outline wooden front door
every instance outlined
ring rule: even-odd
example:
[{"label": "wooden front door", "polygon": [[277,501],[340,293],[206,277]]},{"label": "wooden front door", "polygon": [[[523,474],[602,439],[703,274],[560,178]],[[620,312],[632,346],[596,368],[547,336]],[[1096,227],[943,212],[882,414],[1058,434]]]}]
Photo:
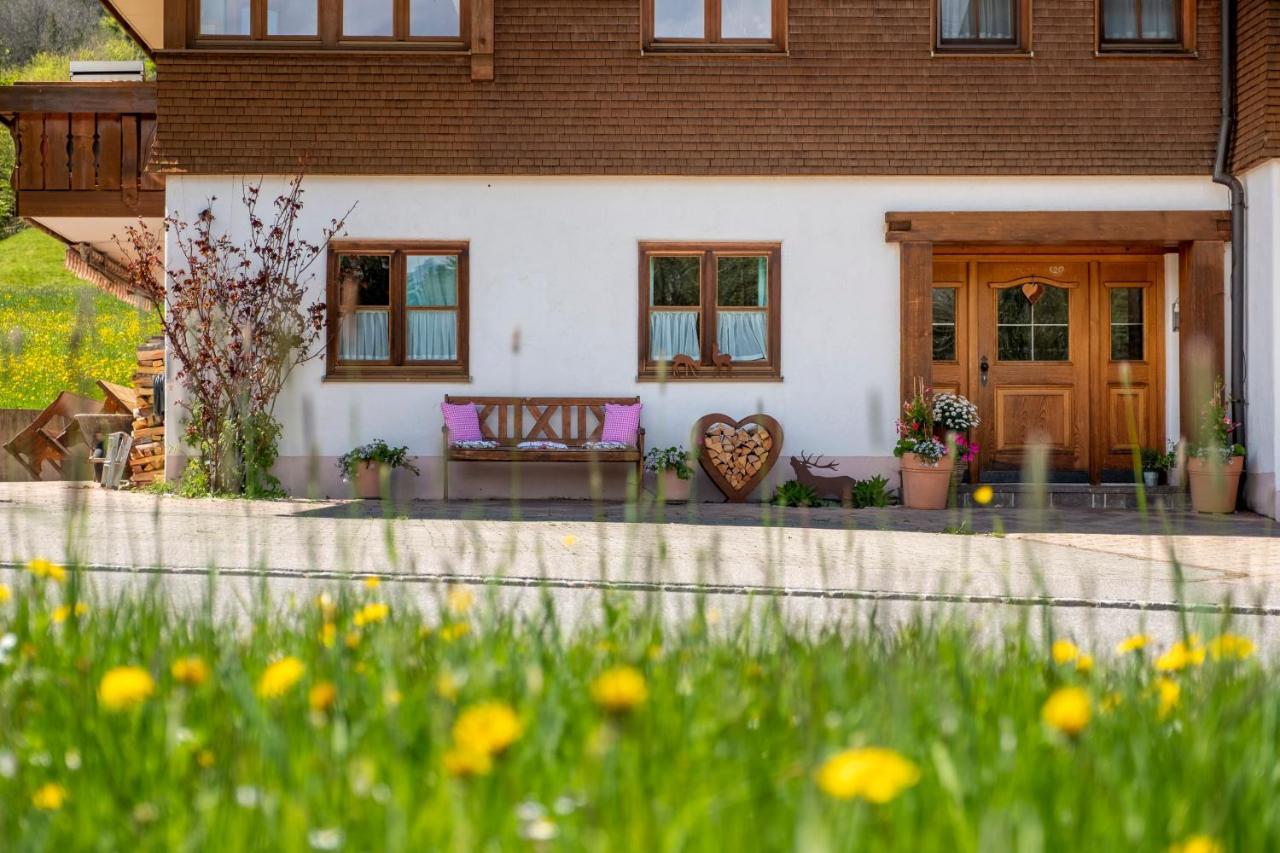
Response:
[{"label": "wooden front door", "polygon": [[1134,447],[1163,447],[1163,406],[1160,256],[1017,256],[1003,255],[935,258],[933,316],[935,390],[962,392],[978,405],[983,423],[975,435],[981,449],[971,473],[990,480],[1021,478],[1033,447],[1043,458],[1049,478],[1060,481],[1132,481]]}]

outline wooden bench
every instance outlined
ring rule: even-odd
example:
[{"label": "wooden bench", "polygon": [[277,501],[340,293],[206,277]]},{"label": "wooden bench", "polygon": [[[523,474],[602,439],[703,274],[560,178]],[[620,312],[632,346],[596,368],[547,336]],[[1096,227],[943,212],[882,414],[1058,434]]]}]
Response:
[{"label": "wooden bench", "polygon": [[[482,433],[485,439],[499,442],[499,446],[491,449],[475,449],[455,447],[450,444],[447,427],[443,427],[443,498],[449,499],[448,471],[450,462],[565,462],[602,463],[625,462],[634,465],[638,484],[642,478],[644,459],[644,428],[638,429],[636,446],[623,450],[600,450],[582,447],[586,442],[599,441],[602,435],[605,403],[628,405],[640,403],[639,397],[601,398],[571,397],[466,397],[446,395],[445,403],[473,403],[477,408]],[[519,450],[516,445],[527,441],[553,441],[569,445],[565,450]]]}]

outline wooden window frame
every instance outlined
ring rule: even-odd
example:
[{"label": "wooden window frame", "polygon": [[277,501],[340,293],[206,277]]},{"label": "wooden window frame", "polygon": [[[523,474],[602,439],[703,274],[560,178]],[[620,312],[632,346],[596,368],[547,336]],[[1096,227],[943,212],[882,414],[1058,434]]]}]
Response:
[{"label": "wooden window frame", "polygon": [[640,0],[641,12],[642,53],[691,53],[776,54],[785,53],[787,49],[788,7],[789,0],[772,0],[772,35],[767,39],[731,39],[721,37],[722,17],[722,0],[698,0],[704,4],[704,35],[700,38],[658,38],[655,33],[655,0]]},{"label": "wooden window frame", "polygon": [[[378,382],[389,381],[468,383],[472,380],[469,374],[469,241],[399,241],[333,240],[328,246],[326,296],[326,381]],[[338,338],[340,330],[340,301],[338,271],[339,258],[343,255],[391,255],[389,328],[390,358],[385,362],[340,362],[338,356]],[[411,362],[405,360],[407,257],[424,255],[437,256],[453,255],[457,257],[457,358],[450,362]]]},{"label": "wooden window frame", "polygon": [[943,0],[931,0],[931,11],[930,16],[932,52],[936,55],[976,56],[991,55],[1030,55],[1032,34],[1032,0],[1013,0],[1015,37],[1007,40],[982,39],[944,40],[940,17]]},{"label": "wooden window frame", "polygon": [[[1104,39],[1103,6],[1106,0],[1095,0],[1095,51],[1098,56],[1129,56],[1133,57],[1168,56],[1196,56],[1196,15],[1197,3],[1193,0],[1178,0],[1177,20],[1178,32],[1175,39]],[[1138,0],[1138,24],[1140,32],[1142,0]]]},{"label": "wooden window frame", "polygon": [[465,52],[471,47],[473,6],[482,0],[459,0],[460,31],[457,37],[411,36],[410,31],[410,0],[393,0],[393,34],[389,36],[346,36],[342,34],[343,0],[317,0],[317,35],[267,35],[268,0],[250,0],[250,35],[213,35],[200,33],[201,0],[187,0],[189,5],[188,16],[190,22],[189,43],[199,47],[271,49],[284,48],[365,49],[434,49],[448,51]]},{"label": "wooden window frame", "polygon": [[[781,382],[781,242],[694,242],[640,242],[639,249],[638,381],[683,381],[714,382],[718,381]],[[699,256],[701,260],[700,274],[699,337],[702,351],[697,370],[693,375],[677,374],[670,365],[650,360],[650,258],[672,256]],[[717,369],[713,360],[717,330],[717,257],[765,256],[768,260],[768,276],[766,301],[768,358],[763,362],[736,362]]]}]

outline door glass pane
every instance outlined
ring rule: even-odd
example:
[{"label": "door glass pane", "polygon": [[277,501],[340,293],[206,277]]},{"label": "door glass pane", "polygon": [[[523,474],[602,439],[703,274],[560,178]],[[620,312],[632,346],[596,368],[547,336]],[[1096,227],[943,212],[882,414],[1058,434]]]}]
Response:
[{"label": "door glass pane", "polygon": [[1145,337],[1143,300],[1144,290],[1140,288],[1112,288],[1110,291],[1111,331],[1111,359],[1116,361],[1141,360],[1145,357],[1144,351]]},{"label": "door glass pane", "polygon": [[721,306],[740,307],[762,307],[766,305],[767,293],[767,257],[723,257],[717,259],[717,304]]},{"label": "door glass pane", "polygon": [[705,28],[705,0],[654,0],[654,37],[659,38],[684,38],[699,39],[704,38]]},{"label": "door glass pane", "polygon": [[769,39],[772,33],[772,0],[722,0],[722,13],[721,36],[727,39]]},{"label": "door glass pane", "polygon": [[460,23],[460,0],[410,0],[410,35],[414,37],[457,37],[461,34]]},{"label": "door glass pane", "polygon": [[347,37],[390,37],[394,35],[393,20],[394,0],[343,0],[343,35]]},{"label": "door glass pane", "polygon": [[406,304],[410,307],[424,307],[453,306],[457,304],[457,258],[453,256],[409,256],[406,261]]},{"label": "door glass pane", "polygon": [[676,257],[651,257],[651,304],[657,306],[699,306],[701,301],[700,271],[701,256],[680,256]]},{"label": "door glass pane", "polygon": [[997,359],[1004,361],[1064,361],[1069,359],[1069,293],[1067,289],[1042,284],[1002,289],[997,296]]},{"label": "door glass pane", "polygon": [[956,361],[956,307],[957,289],[946,287],[944,288],[934,288],[932,294],[933,320],[933,359],[937,361]]},{"label": "door glass pane", "polygon": [[231,35],[248,36],[250,32],[250,0],[200,0],[200,32],[204,35],[217,35],[222,36]]},{"label": "door glass pane", "polygon": [[317,0],[268,0],[267,9],[267,34],[273,36],[313,36],[317,34]]}]

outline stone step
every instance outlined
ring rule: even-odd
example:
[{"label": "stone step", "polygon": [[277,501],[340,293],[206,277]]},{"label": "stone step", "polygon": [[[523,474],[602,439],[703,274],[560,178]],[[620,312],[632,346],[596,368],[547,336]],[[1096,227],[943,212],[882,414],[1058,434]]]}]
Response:
[{"label": "stone step", "polygon": [[[981,483],[976,485],[968,484],[959,487],[958,499],[963,507],[977,507],[972,497],[973,491],[984,485],[990,486],[994,494],[987,507],[1009,508],[1106,509],[1132,510],[1139,507],[1138,487],[1131,484],[1103,484],[1099,485],[1064,483],[1034,484],[1021,483]],[[1172,510],[1185,510],[1188,505],[1187,495],[1182,487],[1162,485],[1143,489],[1149,509],[1159,506]]]}]

